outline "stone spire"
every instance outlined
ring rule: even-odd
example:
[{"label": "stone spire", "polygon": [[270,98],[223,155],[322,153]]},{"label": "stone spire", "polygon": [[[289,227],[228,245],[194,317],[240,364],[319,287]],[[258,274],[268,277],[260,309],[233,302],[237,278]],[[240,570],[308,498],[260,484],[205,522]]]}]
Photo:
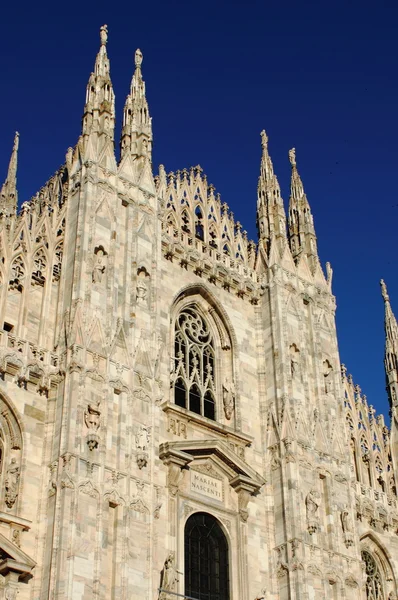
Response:
[{"label": "stone spire", "polygon": [[15,134],[13,147],[10,160],[6,179],[0,191],[0,212],[11,215],[16,213],[18,200],[17,189],[17,164],[19,141],[19,134],[17,131]]},{"label": "stone spire", "polygon": [[149,111],[145,90],[145,84],[142,75],[141,67],[143,59],[143,54],[138,48],[135,53],[135,71],[133,75],[130,88],[130,92],[126,99],[123,117],[123,124],[121,142],[121,159],[129,152],[134,158],[147,157],[151,160],[152,144],[152,122]]},{"label": "stone spire", "polygon": [[113,141],[114,137],[115,111],[115,98],[110,77],[110,63],[107,54],[106,47],[108,36],[107,25],[103,25],[100,29],[100,48],[96,58],[94,70],[91,74],[87,86],[86,97],[86,101],[83,118],[83,136],[86,142],[89,135],[95,133]]},{"label": "stone spire", "polygon": [[382,279],[380,282],[382,294],[385,305],[385,333],[386,337],[385,348],[385,366],[387,389],[391,407],[398,407],[398,329],[398,325],[395,317],[392,311],[390,301],[385,282]]},{"label": "stone spire", "polygon": [[292,167],[291,182],[291,191],[289,205],[289,219],[288,223],[289,231],[289,242],[293,258],[297,261],[303,252],[307,255],[310,268],[313,273],[319,261],[317,250],[317,243],[312,213],[304,189],[303,184],[297,169],[296,160],[296,152],[294,148],[289,151],[289,159]]},{"label": "stone spire", "polygon": [[268,251],[271,240],[274,236],[282,246],[286,238],[286,217],[278,181],[273,169],[272,161],[268,152],[268,138],[264,129],[261,133],[262,154],[258,184],[257,219],[257,223],[259,238]]}]

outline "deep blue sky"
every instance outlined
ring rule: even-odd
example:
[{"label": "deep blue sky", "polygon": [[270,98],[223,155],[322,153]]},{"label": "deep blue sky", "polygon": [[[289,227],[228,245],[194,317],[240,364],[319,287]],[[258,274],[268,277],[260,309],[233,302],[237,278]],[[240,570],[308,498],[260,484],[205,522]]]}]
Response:
[{"label": "deep blue sky", "polygon": [[398,316],[397,241],[398,198],[396,177],[398,128],[397,117],[398,89],[397,2],[342,1],[326,2],[269,1],[237,3],[204,0],[200,2],[70,2],[66,4],[22,1],[3,5],[0,45],[1,96],[0,179],[4,179],[15,129],[20,131],[19,192],[21,202],[32,196],[64,160],[65,150],[77,141],[85,95],[85,88],[99,45],[99,27],[107,22],[109,30],[108,51],[117,107],[119,132],[122,106],[129,87],[135,48],[140,47],[144,55],[143,71],[154,129],[154,166],[164,162],[167,171],[199,164],[249,233],[255,238],[256,189],[261,149],[259,132],[265,127],[270,139],[270,150],[287,205],[290,173],[287,151],[295,145],[299,169],[313,211],[322,263],[329,260],[334,268],[334,291],[338,303],[337,320],[341,358],[378,411],[388,412],[383,365],[384,339],[383,323],[384,311],[378,280],[385,277],[394,309]]}]

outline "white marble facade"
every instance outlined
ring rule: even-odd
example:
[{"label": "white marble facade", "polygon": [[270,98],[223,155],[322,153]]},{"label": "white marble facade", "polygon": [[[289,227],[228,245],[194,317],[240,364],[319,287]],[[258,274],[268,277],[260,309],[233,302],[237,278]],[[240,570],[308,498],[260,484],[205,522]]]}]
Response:
[{"label": "white marble facade", "polygon": [[[143,54],[135,53],[135,71],[125,106],[119,163],[114,152],[114,101],[105,25],[101,30],[101,46],[88,83],[81,138],[67,153],[65,164],[17,214],[16,177],[18,134],[0,199],[0,465],[0,593],[7,600],[112,600],[170,600],[187,597],[210,600],[396,599],[398,575],[397,434],[396,430],[398,330],[384,282],[382,288],[386,311],[386,371],[393,418],[391,432],[340,363],[337,343],[331,266],[326,264],[326,277],[318,258],[313,218],[297,168],[294,148],[288,153],[292,167],[291,194],[287,218],[264,131],[257,206],[259,240],[253,243],[198,166],[167,175],[163,165],[154,177],[152,163],[152,126],[141,69]],[[197,560],[197,543],[208,556]],[[207,530],[211,542],[197,540]]]}]

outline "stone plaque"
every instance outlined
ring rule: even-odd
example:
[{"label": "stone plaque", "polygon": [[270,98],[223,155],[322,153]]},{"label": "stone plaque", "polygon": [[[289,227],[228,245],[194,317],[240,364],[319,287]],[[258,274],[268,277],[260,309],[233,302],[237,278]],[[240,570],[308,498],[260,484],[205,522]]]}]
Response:
[{"label": "stone plaque", "polygon": [[195,492],[218,501],[223,501],[223,485],[222,481],[210,475],[199,472],[190,469],[190,487],[191,491]]}]

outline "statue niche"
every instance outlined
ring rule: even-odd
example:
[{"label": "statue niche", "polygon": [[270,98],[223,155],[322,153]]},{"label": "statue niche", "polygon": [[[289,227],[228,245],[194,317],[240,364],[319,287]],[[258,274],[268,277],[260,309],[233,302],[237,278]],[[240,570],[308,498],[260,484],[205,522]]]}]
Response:
[{"label": "statue niche", "polygon": [[144,265],[137,270],[136,299],[138,303],[143,303],[141,304],[147,303],[148,295],[148,289],[150,276]]},{"label": "statue niche", "polygon": [[94,264],[92,272],[92,283],[101,283],[103,278],[104,273],[106,269],[107,252],[101,244],[94,249]]}]

